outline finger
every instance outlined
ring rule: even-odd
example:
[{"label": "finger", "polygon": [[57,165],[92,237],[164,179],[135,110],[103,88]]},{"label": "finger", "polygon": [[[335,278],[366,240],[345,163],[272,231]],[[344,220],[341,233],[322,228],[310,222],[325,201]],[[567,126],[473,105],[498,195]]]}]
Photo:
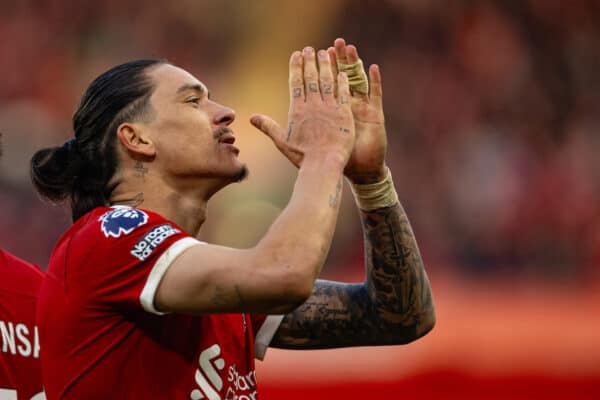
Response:
[{"label": "finger", "polygon": [[272,139],[275,144],[278,145],[285,139],[285,133],[278,123],[271,118],[265,115],[259,114],[253,114],[250,119],[251,124]]},{"label": "finger", "polygon": [[347,45],[345,49],[347,62],[349,69],[342,69],[349,74],[348,75],[350,84],[350,88],[353,96],[358,97],[365,101],[368,99],[368,87],[369,83],[367,79],[367,75],[358,54],[357,48],[353,45]]},{"label": "finger", "polygon": [[318,80],[318,74],[315,57],[315,50],[311,47],[307,47],[303,49],[304,63],[304,82],[305,86],[306,100],[314,99],[318,97],[320,98],[320,94]]},{"label": "finger", "polygon": [[[327,51],[330,59],[330,63],[333,77],[337,77],[338,73],[336,52],[334,47],[329,47]],[[337,99],[337,79],[333,79],[334,85],[333,90],[334,94],[334,95]]]},{"label": "finger", "polygon": [[327,50],[328,55],[329,55],[332,72],[333,76],[337,77],[339,71],[338,70],[338,66],[337,64],[338,62],[336,54],[336,51],[334,47],[329,47]]},{"label": "finger", "polygon": [[345,72],[340,72],[337,77],[338,85],[338,103],[343,106],[349,106],[350,102],[350,91],[348,78]]},{"label": "finger", "polygon": [[331,67],[332,67],[332,71],[333,75],[337,77],[338,72],[337,65],[337,60],[336,51],[334,47],[329,47],[327,50],[328,55],[329,55]]},{"label": "finger", "polygon": [[329,54],[324,50],[319,50],[317,56],[318,56],[319,70],[319,80],[321,93],[324,101],[333,103],[335,98],[333,92],[334,89],[333,76]]},{"label": "finger", "polygon": [[347,58],[345,49],[346,45],[345,40],[341,38],[339,38],[334,41],[334,46],[337,58],[337,62],[340,63],[347,63]]},{"label": "finger", "polygon": [[304,90],[303,67],[303,59],[301,51],[296,51],[290,56],[289,71],[289,77],[290,99],[290,109],[292,109],[299,103],[304,103]]},{"label": "finger", "polygon": [[370,101],[375,105],[382,108],[382,83],[381,74],[378,65],[374,64],[369,67],[369,77],[371,85],[370,88]]},{"label": "finger", "polygon": [[355,46],[353,45],[347,45],[346,48],[346,58],[349,64],[353,64],[358,62],[359,58],[357,50]]}]

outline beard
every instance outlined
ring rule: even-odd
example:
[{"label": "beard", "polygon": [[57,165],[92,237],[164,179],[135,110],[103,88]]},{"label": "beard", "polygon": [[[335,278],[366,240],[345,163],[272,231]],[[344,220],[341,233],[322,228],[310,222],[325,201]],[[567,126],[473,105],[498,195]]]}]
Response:
[{"label": "beard", "polygon": [[248,167],[244,164],[241,168],[238,174],[235,176],[234,181],[236,183],[242,182],[244,180],[248,177],[249,173]]}]

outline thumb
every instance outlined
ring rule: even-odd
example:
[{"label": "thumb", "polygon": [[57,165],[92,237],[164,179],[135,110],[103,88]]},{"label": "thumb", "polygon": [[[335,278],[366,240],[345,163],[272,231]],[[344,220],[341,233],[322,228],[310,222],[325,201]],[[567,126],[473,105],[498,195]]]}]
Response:
[{"label": "thumb", "polygon": [[280,142],[283,135],[283,131],[279,124],[271,118],[265,115],[259,114],[253,114],[250,119],[251,124],[264,133],[268,136],[276,143]]}]

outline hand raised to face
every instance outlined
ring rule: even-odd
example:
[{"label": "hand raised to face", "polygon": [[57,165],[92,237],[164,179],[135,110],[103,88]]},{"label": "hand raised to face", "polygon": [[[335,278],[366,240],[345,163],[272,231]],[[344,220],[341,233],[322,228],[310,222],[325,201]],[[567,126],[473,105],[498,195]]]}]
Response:
[{"label": "hand raised to face", "polygon": [[279,150],[298,167],[306,157],[340,157],[346,163],[354,146],[354,122],[350,106],[350,93],[347,77],[343,72],[334,77],[329,54],[322,49],[315,54],[314,49],[307,47],[301,52],[294,52],[290,58],[289,73],[290,106],[287,129],[281,128],[275,121],[263,115],[254,115],[250,121],[272,139]]},{"label": "hand raised to face", "polygon": [[381,74],[378,65],[371,65],[368,70],[368,78],[355,46],[346,44],[344,39],[339,38],[334,41],[334,45],[328,49],[334,71],[338,66],[347,71],[350,84],[351,96],[350,101],[356,129],[356,140],[354,148],[344,173],[353,183],[366,184],[380,181],[386,176],[385,158],[387,147],[387,141],[383,108]]}]

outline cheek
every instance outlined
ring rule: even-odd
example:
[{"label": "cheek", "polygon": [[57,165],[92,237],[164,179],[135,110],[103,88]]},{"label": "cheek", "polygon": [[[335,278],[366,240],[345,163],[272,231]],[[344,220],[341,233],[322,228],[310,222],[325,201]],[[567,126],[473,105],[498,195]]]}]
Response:
[{"label": "cheek", "polygon": [[207,115],[202,111],[195,109],[179,109],[175,108],[168,113],[168,115],[163,114],[159,120],[156,120],[153,127],[160,141],[167,147],[176,147],[181,151],[186,148],[194,148],[197,152],[199,147],[205,148],[213,146],[215,141],[212,136],[212,132]]}]

